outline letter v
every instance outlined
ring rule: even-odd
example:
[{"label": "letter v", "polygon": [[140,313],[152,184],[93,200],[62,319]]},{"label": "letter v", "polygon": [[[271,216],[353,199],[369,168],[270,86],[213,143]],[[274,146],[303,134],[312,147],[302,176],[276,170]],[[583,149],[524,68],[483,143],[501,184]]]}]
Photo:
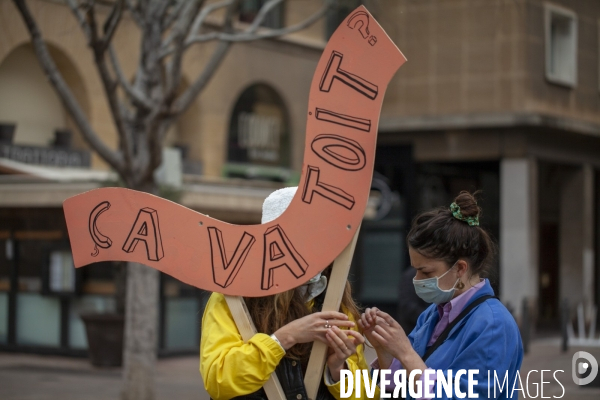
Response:
[{"label": "letter v", "polygon": [[213,227],[208,228],[210,242],[211,254],[211,260],[214,283],[224,288],[228,287],[233,281],[240,270],[252,246],[256,240],[251,234],[245,232],[239,242],[230,260],[227,259],[227,254],[221,231],[217,228]]}]

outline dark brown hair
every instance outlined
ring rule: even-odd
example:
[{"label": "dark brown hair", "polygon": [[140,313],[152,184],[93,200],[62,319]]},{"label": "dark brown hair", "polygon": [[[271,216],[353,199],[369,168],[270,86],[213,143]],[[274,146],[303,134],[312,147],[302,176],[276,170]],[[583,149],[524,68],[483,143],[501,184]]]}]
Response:
[{"label": "dark brown hair", "polygon": [[[484,229],[477,225],[471,226],[466,222],[456,218],[448,206],[420,213],[413,221],[411,229],[408,234],[407,239],[408,245],[416,251],[426,257],[443,260],[450,266],[460,259],[467,259],[470,269],[470,274],[477,274],[481,277],[488,277],[496,256],[496,246],[490,236]],[[466,191],[461,191],[454,201],[460,208],[460,212],[465,219],[469,217],[481,217],[481,209],[477,204],[475,196]]]},{"label": "dark brown hair", "polygon": [[[293,289],[288,291],[274,295],[262,297],[245,298],[246,305],[255,324],[258,332],[269,334],[273,333],[280,328],[296,319],[301,318],[318,310],[308,306],[314,302],[307,304],[297,290]],[[340,311],[353,316],[356,322],[360,317],[360,311],[352,297],[350,284],[347,280],[341,304]],[[296,359],[307,361],[312,347],[312,343],[297,344],[288,350],[286,356]],[[321,273],[329,279],[331,271],[331,265]]]}]

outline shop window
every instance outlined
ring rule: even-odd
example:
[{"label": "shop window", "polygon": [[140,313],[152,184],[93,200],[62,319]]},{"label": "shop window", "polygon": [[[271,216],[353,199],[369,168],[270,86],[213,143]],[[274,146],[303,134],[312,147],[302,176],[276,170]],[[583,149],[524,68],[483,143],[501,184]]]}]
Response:
[{"label": "shop window", "polygon": [[367,304],[375,302],[393,303],[397,301],[404,254],[403,255],[404,248],[402,245],[404,238],[402,233],[396,230],[372,229],[362,229],[362,264],[367,268],[364,272],[360,283],[360,301]]},{"label": "shop window", "polygon": [[[241,22],[252,23],[262,8],[269,0],[243,0],[240,5],[239,19]],[[284,11],[283,3],[276,5],[272,10],[271,9],[262,21],[261,26],[273,29],[278,29],[283,27]]]},{"label": "shop window", "polygon": [[198,321],[199,309],[198,299],[194,297],[188,298],[168,298],[165,300],[166,314],[166,330],[165,347],[168,349],[192,349],[198,347],[199,319]]},{"label": "shop window", "polygon": [[545,38],[546,60],[546,78],[551,82],[571,87],[575,87],[577,82],[577,32],[578,28],[577,19],[577,15],[572,11],[546,3],[545,8]]},{"label": "shop window", "polygon": [[4,292],[0,292],[0,343],[6,343],[8,336],[8,293]]},{"label": "shop window", "polygon": [[8,314],[9,310],[8,293],[10,289],[9,268],[8,270],[10,254],[12,251],[12,241],[8,239],[9,235],[9,232],[0,230],[0,343],[7,343],[8,337]]},{"label": "shop window", "polygon": [[361,4],[361,0],[335,0],[331,8],[327,11],[326,18],[326,25],[325,39],[329,40],[333,33],[349,14]]},{"label": "shop window", "polygon": [[167,354],[172,351],[191,351],[196,352],[200,341],[200,322],[209,293],[186,284],[175,279],[165,274],[161,274],[161,333],[159,341],[159,348]]},{"label": "shop window", "polygon": [[56,297],[47,297],[37,293],[18,293],[17,302],[18,306],[17,311],[17,341],[18,345],[57,347],[60,345],[60,300]]}]

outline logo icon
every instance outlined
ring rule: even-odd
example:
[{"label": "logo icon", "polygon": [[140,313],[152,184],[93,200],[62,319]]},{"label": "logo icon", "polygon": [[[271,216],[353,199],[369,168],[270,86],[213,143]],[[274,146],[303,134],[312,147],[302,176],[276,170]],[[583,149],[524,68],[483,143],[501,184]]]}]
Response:
[{"label": "logo icon", "polygon": [[598,374],[598,361],[590,353],[583,351],[578,351],[573,355],[572,362],[572,376],[574,383],[581,386],[589,384],[595,379]]}]

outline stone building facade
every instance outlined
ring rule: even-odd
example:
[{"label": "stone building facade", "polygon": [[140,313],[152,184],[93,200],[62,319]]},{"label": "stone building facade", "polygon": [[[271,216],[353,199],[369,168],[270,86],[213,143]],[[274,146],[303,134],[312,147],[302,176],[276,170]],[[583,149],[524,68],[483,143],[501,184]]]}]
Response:
[{"label": "stone building facade", "polygon": [[[398,305],[401,274],[409,265],[404,239],[412,217],[420,210],[449,204],[458,191],[482,189],[483,224],[499,241],[499,263],[495,269],[494,287],[520,320],[524,300],[538,327],[557,327],[560,299],[568,299],[572,307],[583,301],[589,308],[598,302],[600,290],[599,256],[600,80],[600,3],[590,0],[373,0],[364,2],[408,59],[387,90],[381,119],[374,182],[373,205],[364,221],[352,272],[358,301],[402,314]],[[114,288],[108,266],[87,267],[77,275],[77,295],[56,297],[50,289],[52,264],[69,250],[61,209],[63,199],[115,180],[114,174],[86,145],[38,66],[25,27],[12,2],[0,2],[0,124],[17,126],[12,140],[1,137],[0,170],[0,347],[73,353],[86,348],[78,312],[114,309]],[[329,32],[361,1],[343,0],[327,17],[303,31],[283,38],[235,44],[206,89],[167,136],[173,164],[162,172],[184,171],[178,193],[181,204],[231,223],[259,223],[262,201],[272,190],[295,181],[301,169],[308,88]],[[99,78],[80,28],[62,1],[29,0],[29,4],[53,56],[96,131],[113,147],[117,139]],[[174,352],[196,349],[204,294],[163,276],[161,291],[161,350]],[[132,21],[124,19],[114,41],[125,72],[132,74],[137,62],[139,34]],[[268,22],[294,24],[319,8],[320,0],[292,0]],[[192,83],[211,53],[209,46],[190,49],[184,63],[184,83]],[[37,335],[34,315],[48,327],[44,335]],[[248,1],[248,11],[237,23],[247,23],[253,7]]]}]

